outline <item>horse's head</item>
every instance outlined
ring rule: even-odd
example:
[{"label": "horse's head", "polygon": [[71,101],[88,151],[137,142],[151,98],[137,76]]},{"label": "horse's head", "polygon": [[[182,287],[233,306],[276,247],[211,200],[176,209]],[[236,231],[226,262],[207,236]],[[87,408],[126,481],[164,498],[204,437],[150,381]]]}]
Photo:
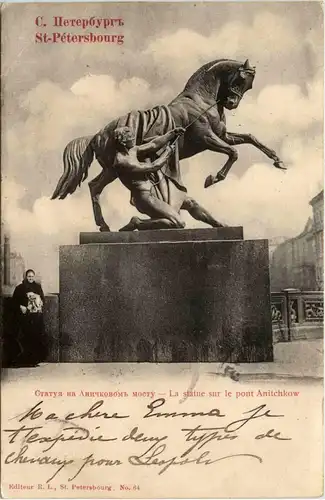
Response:
[{"label": "horse's head", "polygon": [[255,76],[255,67],[250,67],[248,59],[244,64],[240,65],[236,70],[235,68],[227,74],[225,76],[222,87],[220,89],[219,93],[221,102],[224,106],[226,108],[231,110],[237,108],[242,98],[246,91],[252,89],[253,83]]},{"label": "horse's head", "polygon": [[245,92],[252,88],[253,81],[255,76],[255,68],[251,67],[247,59],[244,64],[234,60],[224,59],[220,59],[206,64],[197,70],[191,77],[186,84],[184,91],[197,93],[204,97],[207,96],[215,99],[228,109],[233,109],[237,108]]}]

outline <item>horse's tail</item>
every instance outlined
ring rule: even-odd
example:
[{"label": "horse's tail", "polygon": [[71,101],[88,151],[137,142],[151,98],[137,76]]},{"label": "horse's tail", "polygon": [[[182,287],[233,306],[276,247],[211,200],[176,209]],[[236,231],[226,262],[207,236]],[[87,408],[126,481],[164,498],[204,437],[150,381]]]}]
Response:
[{"label": "horse's tail", "polygon": [[94,152],[91,141],[94,136],[86,136],[72,140],[66,147],[63,154],[64,171],[51,198],[52,199],[57,199],[55,198],[64,199],[69,194],[74,193],[77,188],[87,177],[89,168],[93,160]]}]

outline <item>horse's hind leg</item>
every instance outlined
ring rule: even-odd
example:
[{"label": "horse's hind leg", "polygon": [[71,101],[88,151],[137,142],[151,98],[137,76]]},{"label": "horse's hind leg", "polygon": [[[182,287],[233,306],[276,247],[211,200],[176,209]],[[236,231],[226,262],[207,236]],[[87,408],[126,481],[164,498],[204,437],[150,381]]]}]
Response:
[{"label": "horse's hind leg", "polygon": [[195,200],[191,197],[187,197],[182,204],[181,209],[188,211],[191,216],[195,219],[205,223],[213,227],[224,227],[225,225],[218,221],[203,207]]},{"label": "horse's hind leg", "polygon": [[104,169],[99,175],[89,182],[89,186],[92,203],[94,216],[96,224],[99,228],[100,231],[110,231],[109,227],[104,220],[101,208],[100,201],[100,196],[104,188],[111,182],[116,179],[116,175],[113,169]]}]

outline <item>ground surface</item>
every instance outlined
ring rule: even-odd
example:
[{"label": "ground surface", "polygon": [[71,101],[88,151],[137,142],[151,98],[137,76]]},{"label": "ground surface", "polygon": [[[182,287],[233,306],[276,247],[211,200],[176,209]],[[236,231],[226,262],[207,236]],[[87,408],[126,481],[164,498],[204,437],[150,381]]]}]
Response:
[{"label": "ground surface", "polygon": [[[228,375],[235,370],[241,380],[245,381],[283,379],[299,380],[306,379],[321,379],[323,375],[323,339],[313,339],[274,344],[274,362],[264,363],[259,363],[222,365],[221,363],[208,363],[150,364],[150,372],[153,377],[168,375],[176,376],[181,374],[198,373],[208,373],[211,377]],[[140,377],[146,373],[148,368],[148,363],[63,363],[46,363],[34,368],[19,368],[3,370],[3,379],[9,379],[11,383],[24,377],[39,379],[41,376],[55,379],[68,376],[89,376],[89,377],[113,374],[133,374]]]}]

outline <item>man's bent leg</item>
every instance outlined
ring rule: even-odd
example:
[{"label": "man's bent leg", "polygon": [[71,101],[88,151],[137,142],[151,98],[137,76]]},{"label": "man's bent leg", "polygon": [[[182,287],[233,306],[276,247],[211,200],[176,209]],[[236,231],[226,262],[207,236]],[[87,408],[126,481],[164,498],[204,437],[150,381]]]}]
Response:
[{"label": "man's bent leg", "polygon": [[171,220],[162,218],[160,219],[141,219],[137,217],[133,217],[128,224],[120,229],[119,231],[149,230],[158,229],[170,229],[179,228],[179,226]]},{"label": "man's bent leg", "polygon": [[[121,228],[124,230],[132,230],[136,229],[140,230],[155,229],[165,229],[176,228],[180,229],[185,227],[185,223],[182,219],[178,211],[167,203],[153,196],[147,191],[137,192],[133,197],[133,202],[136,208],[142,213],[147,215],[152,219],[146,220],[135,217],[131,219],[130,223],[126,226],[129,229]],[[132,225],[135,229],[131,229]]]},{"label": "man's bent leg", "polygon": [[187,197],[182,204],[181,209],[188,211],[193,218],[197,220],[201,221],[213,227],[226,227],[226,224],[223,224],[215,219],[210,213],[195,200],[193,198]]}]

